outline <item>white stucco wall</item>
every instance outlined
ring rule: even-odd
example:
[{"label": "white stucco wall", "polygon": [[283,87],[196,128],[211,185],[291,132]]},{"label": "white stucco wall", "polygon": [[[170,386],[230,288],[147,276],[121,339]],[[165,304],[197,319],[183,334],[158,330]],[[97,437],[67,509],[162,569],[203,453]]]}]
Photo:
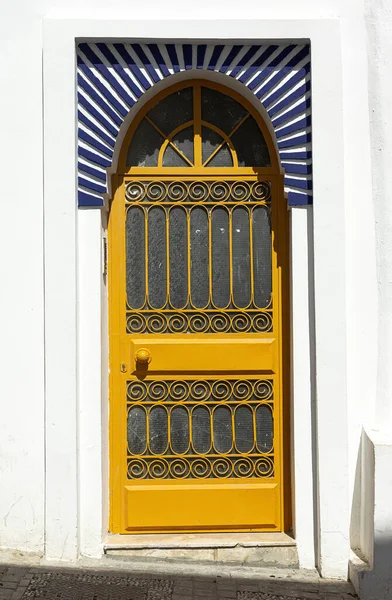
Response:
[{"label": "white stucco wall", "polygon": [[377,249],[378,333],[378,362],[377,387],[376,424],[390,433],[392,429],[392,371],[391,367],[392,355],[392,204],[392,172],[390,167],[392,159],[392,117],[391,113],[392,93],[391,71],[392,67],[392,7],[387,1],[373,2],[366,0],[366,20],[369,49],[368,65],[371,141],[372,177]]},{"label": "white stucco wall", "polygon": [[[88,486],[78,488],[79,477],[86,478],[104,504],[106,494],[98,490],[105,467],[93,452],[80,454],[80,443],[99,449],[102,401],[92,397],[92,389],[99,393],[95,367],[102,360],[98,351],[92,357],[79,356],[79,368],[85,369],[78,386],[63,386],[60,373],[77,372],[76,348],[83,352],[83,343],[75,330],[76,317],[100,337],[99,314],[90,312],[90,304],[99,292],[98,256],[100,222],[97,214],[79,213],[77,232],[75,210],[58,214],[46,231],[45,245],[52,258],[45,272],[46,281],[58,268],[64,288],[46,286],[47,308],[52,314],[50,329],[44,330],[44,275],[43,202],[55,206],[64,193],[73,194],[75,184],[63,170],[62,152],[73,144],[73,131],[55,140],[59,151],[48,157],[51,173],[56,173],[57,181],[50,194],[43,198],[42,96],[42,18],[100,20],[105,33],[105,19],[162,19],[161,38],[166,36],[165,19],[220,19],[228,19],[231,33],[238,19],[238,2],[220,0],[187,5],[180,1],[139,3],[122,0],[20,1],[2,2],[0,49],[6,60],[0,75],[0,103],[3,119],[1,152],[3,221],[2,248],[3,293],[1,297],[2,416],[0,424],[0,546],[44,553],[44,530],[52,532],[46,554],[59,558],[76,559],[80,539],[86,552],[96,554],[102,522],[93,530],[78,510],[82,503],[90,508]],[[323,288],[323,294],[331,297],[331,320],[341,313],[336,331],[346,328],[347,351],[344,357],[337,355],[334,365],[334,333],[322,361],[325,395],[333,397],[343,391],[328,385],[328,370],[341,368],[342,360],[348,363],[341,382],[348,399],[340,409],[336,402],[333,414],[323,413],[321,455],[322,490],[328,489],[328,473],[338,469],[342,480],[348,482],[346,521],[348,521],[362,424],[372,424],[376,410],[377,360],[384,367],[392,335],[387,335],[392,306],[389,290],[377,289],[374,216],[371,189],[367,63],[367,26],[378,40],[379,32],[387,37],[381,17],[374,23],[373,10],[367,9],[366,18],[362,0],[305,0],[294,3],[288,0],[271,3],[249,0],[241,5],[241,19],[293,19],[293,32],[301,21],[337,18],[341,36],[334,38],[324,52],[341,52],[341,70],[316,74],[320,82],[326,76],[342,90],[340,122],[330,124],[343,139],[343,155],[339,163],[343,202],[328,216],[327,211],[316,212],[315,218],[341,222],[345,248],[342,254],[345,270],[346,307],[334,295],[334,273],[330,274],[331,289]],[[377,76],[370,70],[370,104],[376,109],[377,131],[382,131],[391,102],[384,54],[379,56]],[[326,495],[320,494],[321,512],[328,515],[328,529],[333,528],[323,551],[327,573],[334,575],[334,564],[342,560],[334,550],[349,542],[333,506],[322,506]],[[378,227],[379,269],[388,278],[389,227],[392,222],[385,203],[375,196]],[[67,331],[68,347],[56,354],[55,310],[58,306],[59,335],[70,315],[61,314],[62,300],[76,295],[77,286],[84,294]],[[383,138],[384,159],[378,162],[378,150],[373,151],[373,159],[385,169],[376,173],[376,190],[392,183],[387,168],[391,142]],[[379,377],[379,419],[390,418],[390,381]],[[44,335],[47,342],[47,370],[58,373],[47,381],[47,394],[54,396],[59,385],[58,404],[47,407],[45,433],[45,370]],[[315,144],[315,171],[328,173],[328,157]],[[87,405],[98,410],[94,421],[76,413],[81,399],[88,398]],[[349,436],[343,456],[332,452],[336,433]],[[62,513],[62,489],[68,472],[69,513]],[[306,395],[310,365],[305,362],[298,366]],[[308,328],[308,309],[294,322],[297,329]],[[316,320],[322,313],[322,325],[328,338],[328,311],[316,311]],[[328,245],[319,246],[325,257],[318,267],[328,269]],[[65,411],[63,422],[58,408],[71,401],[74,412]],[[297,232],[307,230],[303,216],[296,215]],[[62,224],[70,223],[74,236],[62,236]],[[296,486],[298,512],[305,506],[300,499],[304,489]],[[312,552],[308,543],[303,561],[309,567]],[[46,68],[53,72],[60,66],[49,58]],[[328,102],[318,118],[328,122]],[[331,190],[335,189],[337,172],[330,171]],[[370,57],[380,48],[378,41],[370,46]],[[76,266],[76,239],[78,239],[80,266]],[[339,563],[335,574],[343,574],[345,566]],[[380,322],[377,328],[377,304],[381,305]],[[96,502],[88,513],[98,516]],[[195,38],[204,36],[204,31],[194,31]],[[45,453],[45,441],[54,451]],[[336,245],[331,237],[331,256]],[[297,248],[299,257],[307,247]],[[62,118],[64,107],[57,107]],[[298,298],[305,292],[298,287]],[[68,104],[65,111],[75,110]],[[144,36],[150,35],[145,25]]]},{"label": "white stucco wall", "polygon": [[33,8],[27,1],[23,6],[8,2],[2,4],[3,15],[0,19],[0,50],[7,63],[0,73],[0,101],[2,142],[0,152],[2,179],[1,204],[2,208],[1,263],[2,294],[0,303],[1,359],[0,478],[0,546],[35,552],[42,552],[44,543],[44,390],[43,257],[42,106],[42,27],[39,4]]}]

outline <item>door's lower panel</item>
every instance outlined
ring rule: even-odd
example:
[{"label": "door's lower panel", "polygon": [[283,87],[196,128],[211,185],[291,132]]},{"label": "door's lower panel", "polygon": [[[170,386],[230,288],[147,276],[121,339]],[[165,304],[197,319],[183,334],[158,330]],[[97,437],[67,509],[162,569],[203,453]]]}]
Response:
[{"label": "door's lower panel", "polygon": [[149,482],[133,484],[124,488],[125,500],[125,533],[141,531],[204,531],[275,531],[280,530],[280,509],[279,486],[275,483],[261,483],[257,481],[248,480],[246,481],[214,482],[202,483],[194,481],[180,482],[169,482],[165,485]]}]

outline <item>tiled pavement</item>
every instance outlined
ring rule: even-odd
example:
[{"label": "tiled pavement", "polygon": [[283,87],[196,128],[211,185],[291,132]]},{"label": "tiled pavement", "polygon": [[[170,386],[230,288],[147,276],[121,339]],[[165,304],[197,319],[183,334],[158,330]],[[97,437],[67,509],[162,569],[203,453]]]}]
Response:
[{"label": "tiled pavement", "polygon": [[176,576],[148,575],[144,573],[137,576],[129,571],[84,569],[77,570],[58,568],[0,565],[0,600],[148,600],[352,600],[356,598],[353,590],[349,583],[316,579],[307,581],[284,579],[279,577],[246,579],[237,578],[233,579],[227,576]]}]

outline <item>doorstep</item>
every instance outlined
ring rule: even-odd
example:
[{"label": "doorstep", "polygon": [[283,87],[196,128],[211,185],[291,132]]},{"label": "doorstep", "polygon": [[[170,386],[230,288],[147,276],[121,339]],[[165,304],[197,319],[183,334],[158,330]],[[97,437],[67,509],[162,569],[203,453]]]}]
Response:
[{"label": "doorstep", "polygon": [[104,550],[147,549],[173,549],[196,548],[218,548],[255,547],[296,546],[296,542],[292,537],[285,533],[201,533],[199,534],[131,534],[127,535],[115,534],[108,534],[105,541],[104,546]]},{"label": "doorstep", "polygon": [[220,533],[214,534],[204,533],[202,534],[180,534],[108,535],[104,547],[105,554],[108,558],[139,561],[148,561],[183,562],[189,564],[212,564],[217,563],[224,564],[257,566],[262,567],[272,566],[280,568],[299,568],[298,555],[295,539],[284,533]]}]

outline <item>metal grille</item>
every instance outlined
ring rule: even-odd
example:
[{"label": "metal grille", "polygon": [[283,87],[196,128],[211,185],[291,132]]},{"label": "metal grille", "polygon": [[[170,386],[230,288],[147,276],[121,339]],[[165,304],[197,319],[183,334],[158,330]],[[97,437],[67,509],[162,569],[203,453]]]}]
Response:
[{"label": "metal grille", "polygon": [[135,479],[253,477],[272,477],[274,473],[274,450],[273,445],[274,379],[250,380],[217,380],[203,379],[128,381],[127,388],[128,416],[128,478]]},{"label": "metal grille", "polygon": [[223,333],[272,332],[272,251],[270,218],[271,204],[271,187],[269,181],[157,181],[133,180],[126,183],[126,245],[127,333]]},{"label": "metal grille", "polygon": [[[126,163],[128,167],[142,167],[153,166],[164,167],[193,166],[201,161],[202,165],[209,168],[215,167],[250,166],[268,167],[271,163],[269,152],[265,139],[255,120],[245,108],[231,97],[214,90],[194,85],[193,87],[182,89],[164,98],[153,107],[139,124],[129,145]],[[199,135],[201,140],[201,148],[197,146]]]}]

